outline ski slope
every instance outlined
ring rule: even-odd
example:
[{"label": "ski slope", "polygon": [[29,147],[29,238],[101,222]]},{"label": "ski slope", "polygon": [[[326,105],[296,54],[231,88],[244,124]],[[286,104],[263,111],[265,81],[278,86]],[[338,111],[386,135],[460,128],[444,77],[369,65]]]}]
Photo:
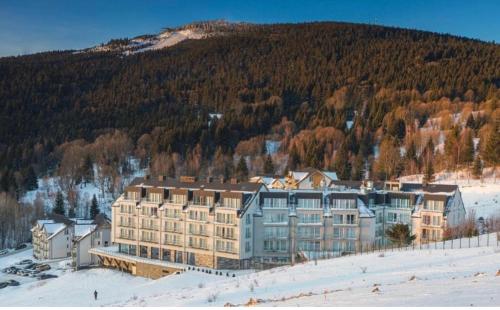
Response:
[{"label": "ski slope", "polygon": [[[480,248],[389,252],[339,258],[279,268],[258,272],[241,272],[235,278],[192,271],[155,280],[133,276],[113,270],[98,268],[74,272],[67,269],[57,270],[59,278],[40,281],[31,280],[17,287],[10,287],[0,290],[0,305],[5,306],[222,306],[229,303],[235,305],[255,304],[261,306],[490,306],[500,306],[500,247],[481,247]],[[0,258],[0,267],[29,256],[31,251],[25,251],[13,257]],[[99,296],[97,302],[93,298],[93,290],[98,290]]]}]

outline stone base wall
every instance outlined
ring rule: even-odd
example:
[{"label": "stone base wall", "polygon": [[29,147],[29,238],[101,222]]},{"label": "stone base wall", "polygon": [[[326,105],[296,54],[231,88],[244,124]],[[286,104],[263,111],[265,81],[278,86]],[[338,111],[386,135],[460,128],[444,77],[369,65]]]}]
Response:
[{"label": "stone base wall", "polygon": [[196,266],[208,267],[209,268],[214,268],[214,256],[205,254],[200,254],[196,253],[195,256],[195,262]]},{"label": "stone base wall", "polygon": [[221,257],[217,257],[217,269],[241,269],[241,261],[236,259],[232,259]]}]

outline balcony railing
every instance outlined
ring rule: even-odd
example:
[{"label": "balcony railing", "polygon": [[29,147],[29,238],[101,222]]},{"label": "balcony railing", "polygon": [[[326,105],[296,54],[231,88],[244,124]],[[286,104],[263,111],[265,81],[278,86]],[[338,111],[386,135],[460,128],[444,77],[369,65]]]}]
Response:
[{"label": "balcony railing", "polygon": [[135,223],[119,223],[118,226],[123,227],[131,228],[135,228],[136,227]]},{"label": "balcony railing", "polygon": [[121,239],[134,240],[135,242],[136,238],[132,235],[124,235],[120,234],[119,237]]},{"label": "balcony railing", "polygon": [[141,237],[140,241],[153,243],[157,243],[158,242],[158,238],[154,237],[153,238],[145,237]]},{"label": "balcony railing", "polygon": [[159,226],[157,225],[141,225],[140,227],[141,229],[152,230],[159,230]]},{"label": "balcony railing", "polygon": [[163,245],[168,245],[181,246],[183,245],[181,240],[164,240]]},{"label": "balcony railing", "polygon": [[237,240],[237,237],[233,235],[227,234],[222,234],[218,233],[220,234],[216,234],[216,237],[224,239],[235,240]]}]

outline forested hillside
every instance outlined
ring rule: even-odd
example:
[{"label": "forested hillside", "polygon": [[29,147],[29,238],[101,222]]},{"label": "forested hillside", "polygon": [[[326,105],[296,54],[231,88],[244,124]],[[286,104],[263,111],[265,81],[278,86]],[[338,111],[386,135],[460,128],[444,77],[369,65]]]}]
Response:
[{"label": "forested hillside", "polygon": [[[118,52],[83,52],[63,51],[0,59],[0,189],[16,195],[36,186],[36,175],[51,173],[69,174],[79,182],[94,162],[111,178],[124,171],[125,158],[132,154],[154,173],[177,174],[228,175],[236,173],[242,178],[254,173],[281,173],[287,168],[310,166],[337,170],[343,179],[359,179],[367,168],[375,178],[392,178],[404,173],[426,172],[431,178],[433,170],[463,166],[480,168],[498,164],[498,146],[500,82],[500,45],[427,32],[375,26],[337,23],[312,23],[306,24],[252,25],[225,35],[185,41],[169,48],[126,56]],[[265,147],[267,139],[280,144],[279,152],[267,157]],[[475,151],[474,142],[481,141]]]}]

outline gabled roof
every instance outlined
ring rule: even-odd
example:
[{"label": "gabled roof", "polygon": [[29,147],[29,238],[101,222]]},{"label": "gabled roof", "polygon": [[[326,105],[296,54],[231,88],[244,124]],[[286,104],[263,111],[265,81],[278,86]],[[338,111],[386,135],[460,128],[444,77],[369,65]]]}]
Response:
[{"label": "gabled roof", "polygon": [[67,228],[66,224],[62,223],[48,223],[43,225],[43,229],[46,233],[48,235],[47,239],[51,239],[62,231]]},{"label": "gabled roof", "polygon": [[78,240],[82,239],[83,238],[92,232],[96,229],[97,225],[93,224],[79,224],[74,226],[75,231],[74,232],[74,237]]}]

